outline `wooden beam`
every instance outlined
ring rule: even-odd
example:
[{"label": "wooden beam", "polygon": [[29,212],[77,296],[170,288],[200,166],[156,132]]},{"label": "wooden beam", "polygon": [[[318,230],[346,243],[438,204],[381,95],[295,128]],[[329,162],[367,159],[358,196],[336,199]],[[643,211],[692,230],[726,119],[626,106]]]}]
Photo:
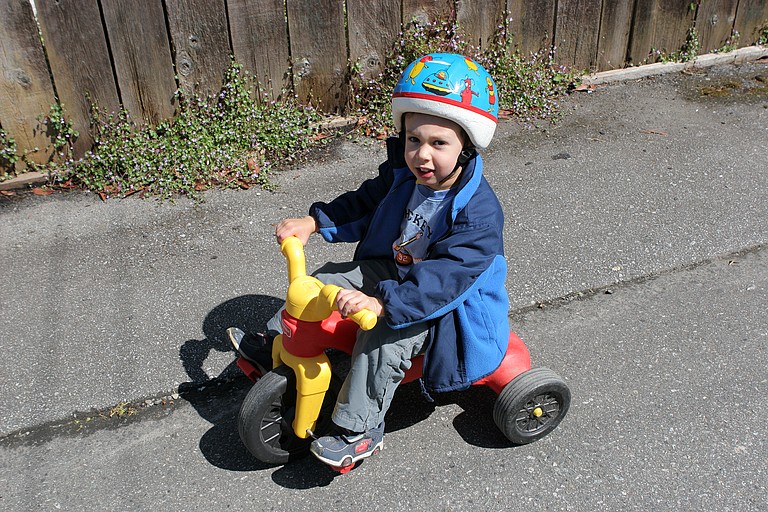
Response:
[{"label": "wooden beam", "polygon": [[289,30],[293,70],[294,89],[300,101],[313,105],[327,112],[341,112],[346,105],[347,59],[344,20],[343,3],[333,0],[287,0]]},{"label": "wooden beam", "polygon": [[132,0],[110,0],[102,3],[104,18],[109,39],[122,103],[134,122],[140,126],[147,124],[156,125],[162,120],[171,118],[175,112],[174,98],[177,85],[174,76],[170,45],[161,0],[143,0],[139,2]]},{"label": "wooden beam", "polygon": [[[19,154],[39,148],[27,156],[31,161],[42,164],[48,161],[51,153],[44,152],[49,143],[44,130],[38,125],[37,116],[46,115],[55,101],[54,92],[37,26],[29,0],[8,0],[0,3],[0,67],[3,71],[0,75],[0,95],[3,99],[0,103],[0,124],[8,135],[16,141]],[[21,164],[16,164],[19,170]]]},{"label": "wooden beam", "polygon": [[466,38],[466,40],[476,48],[485,48],[490,39],[494,36],[499,25],[504,24],[505,6],[505,0],[457,0],[457,18],[458,24]]},{"label": "wooden beam", "polygon": [[653,48],[670,54],[680,50],[685,43],[688,31],[694,25],[695,5],[689,0],[637,0],[628,61],[637,66],[647,61]]},{"label": "wooden beam", "polygon": [[629,41],[630,32],[632,24],[633,2],[627,1],[620,1],[604,0],[600,26],[600,35],[598,43],[597,68],[602,71],[622,68],[625,64]]},{"label": "wooden beam", "polygon": [[524,54],[538,51],[542,49],[548,49],[552,46],[555,27],[555,18],[556,0],[509,0],[508,5],[509,14],[511,18],[508,29],[517,48]]},{"label": "wooden beam", "polygon": [[557,5],[555,32],[556,59],[559,63],[578,70],[592,70],[596,68],[596,64],[602,0],[558,0]]},{"label": "wooden beam", "polygon": [[734,27],[741,37],[738,46],[747,46],[755,44],[760,36],[759,31],[768,27],[768,1],[764,0],[739,0]]},{"label": "wooden beam", "polygon": [[717,50],[724,46],[732,34],[736,16],[736,10],[739,0],[720,0],[716,1],[705,1],[700,4],[697,11],[696,24],[699,36],[701,47],[701,53],[708,53],[712,51]]},{"label": "wooden beam", "polygon": [[214,95],[219,92],[222,84],[224,73],[230,64],[230,49],[226,10],[224,0],[166,0],[167,12],[174,52],[174,58],[180,89],[189,97]]},{"label": "wooden beam", "polygon": [[249,0],[228,0],[227,4],[233,51],[236,61],[243,65],[244,69],[254,75],[267,93],[269,98],[274,100],[280,97],[282,91],[291,88],[288,24],[285,15],[285,0],[263,0],[256,2]]},{"label": "wooden beam", "polygon": [[403,18],[403,25],[406,26],[414,20],[423,25],[429,23],[456,21],[456,9],[453,0],[403,0],[402,4]]},{"label": "wooden beam", "polygon": [[348,21],[350,62],[359,65],[361,74],[367,78],[374,77],[383,70],[386,57],[392,50],[394,45],[398,40],[398,35],[401,29],[400,0],[384,0],[373,2],[366,0],[347,0],[347,15]]},{"label": "wooden beam", "polygon": [[37,12],[58,97],[64,108],[65,115],[80,134],[74,145],[75,157],[82,156],[94,144],[90,132],[90,118],[92,103],[107,112],[119,111],[120,102],[112,68],[108,47],[97,0],[59,0],[36,2]]}]

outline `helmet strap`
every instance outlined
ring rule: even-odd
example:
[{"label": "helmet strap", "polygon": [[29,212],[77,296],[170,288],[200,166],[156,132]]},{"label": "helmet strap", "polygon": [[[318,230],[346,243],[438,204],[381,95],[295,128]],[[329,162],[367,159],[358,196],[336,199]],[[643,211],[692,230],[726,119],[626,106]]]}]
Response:
[{"label": "helmet strap", "polygon": [[474,154],[475,150],[472,148],[464,148],[461,152],[457,160],[457,162],[453,170],[446,176],[437,183],[442,184],[450,179],[471,159]]}]

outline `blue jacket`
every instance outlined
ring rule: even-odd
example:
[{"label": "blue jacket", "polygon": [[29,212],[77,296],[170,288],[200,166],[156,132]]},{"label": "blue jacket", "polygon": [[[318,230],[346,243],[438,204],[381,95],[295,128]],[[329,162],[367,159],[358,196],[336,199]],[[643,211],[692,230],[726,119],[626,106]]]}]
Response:
[{"label": "blue jacket", "polygon": [[[482,174],[482,158],[476,154],[466,165],[459,178],[459,189],[449,209],[446,232],[435,235],[426,258],[414,266],[402,281],[386,280],[378,284],[376,294],[384,303],[386,321],[394,330],[425,321],[430,323],[430,341],[425,353],[423,382],[428,391],[442,392],[463,389],[492,372],[499,366],[506,351],[509,333],[508,316],[508,296],[505,288],[506,266],[503,250],[503,212],[496,196]],[[354,260],[393,258],[392,244],[399,236],[404,211],[416,184],[415,178],[404,162],[403,149],[397,138],[387,140],[388,160],[379,166],[379,176],[365,181],[358,190],[345,193],[329,203],[317,202],[310,207],[310,214],[317,219],[321,235],[329,242],[358,242]]]}]

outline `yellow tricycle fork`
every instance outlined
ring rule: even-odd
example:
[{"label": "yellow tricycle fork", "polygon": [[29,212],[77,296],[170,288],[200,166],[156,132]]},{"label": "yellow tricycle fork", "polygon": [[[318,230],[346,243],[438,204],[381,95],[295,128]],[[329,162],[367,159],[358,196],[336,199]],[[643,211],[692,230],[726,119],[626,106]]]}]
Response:
[{"label": "yellow tricycle fork", "polygon": [[285,364],[293,369],[296,377],[296,395],[295,414],[292,426],[295,434],[302,439],[309,437],[311,432],[315,430],[325,396],[329,388],[332,373],[329,359],[325,353],[312,357],[301,357],[293,355],[284,350],[282,340],[282,335],[277,335],[274,341],[273,348],[273,360],[278,364]]}]

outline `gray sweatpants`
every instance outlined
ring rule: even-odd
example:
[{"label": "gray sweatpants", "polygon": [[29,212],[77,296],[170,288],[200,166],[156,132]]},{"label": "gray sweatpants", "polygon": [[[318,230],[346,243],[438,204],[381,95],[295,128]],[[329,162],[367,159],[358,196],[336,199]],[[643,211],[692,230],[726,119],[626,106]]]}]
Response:
[{"label": "gray sweatpants", "polygon": [[[411,359],[422,351],[426,342],[429,328],[428,324],[418,324],[402,329],[391,329],[382,318],[371,331],[359,330],[352,355],[350,371],[343,384],[332,417],[333,423],[354,432],[363,432],[377,427],[383,420],[392,400],[396,388],[403,378],[406,370],[411,367]],[[377,282],[386,279],[397,279],[397,268],[393,260],[367,260],[354,262],[325,264],[312,275],[325,284],[333,284],[349,289],[356,289],[372,296]],[[268,331],[281,332],[280,312],[267,323]]]}]

